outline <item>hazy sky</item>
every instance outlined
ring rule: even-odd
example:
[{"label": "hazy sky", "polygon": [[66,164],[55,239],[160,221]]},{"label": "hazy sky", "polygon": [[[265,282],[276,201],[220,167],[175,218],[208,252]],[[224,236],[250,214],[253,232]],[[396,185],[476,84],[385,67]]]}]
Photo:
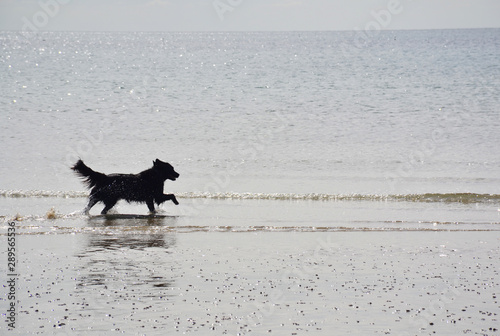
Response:
[{"label": "hazy sky", "polygon": [[0,0],[0,30],[134,31],[217,31],[240,30],[342,30],[365,29],[420,29],[500,27],[500,0]]}]

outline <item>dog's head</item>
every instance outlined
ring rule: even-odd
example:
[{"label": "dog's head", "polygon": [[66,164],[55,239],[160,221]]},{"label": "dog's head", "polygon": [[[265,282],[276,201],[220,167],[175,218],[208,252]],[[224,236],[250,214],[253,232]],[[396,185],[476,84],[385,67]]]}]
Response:
[{"label": "dog's head", "polygon": [[156,159],[153,163],[153,167],[155,168],[157,172],[161,174],[163,178],[168,179],[174,181],[180,176],[169,163]]}]

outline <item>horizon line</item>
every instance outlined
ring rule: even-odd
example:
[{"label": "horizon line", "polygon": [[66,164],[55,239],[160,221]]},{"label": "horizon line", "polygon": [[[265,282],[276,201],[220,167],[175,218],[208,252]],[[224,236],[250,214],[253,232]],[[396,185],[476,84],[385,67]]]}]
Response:
[{"label": "horizon line", "polygon": [[[292,32],[302,32],[306,33],[313,32],[360,32],[366,30],[342,29],[325,30],[321,29],[301,30],[80,30],[40,29],[36,31],[28,31],[20,29],[0,29],[0,32],[25,33],[39,33],[60,32],[77,33],[75,32],[90,33],[165,33],[240,33],[244,32],[253,33],[263,32],[270,33],[277,32],[275,33]],[[389,29],[381,29],[377,32],[406,31],[428,31],[451,30],[489,30],[500,29],[500,27],[462,27],[460,28],[411,28]]]}]

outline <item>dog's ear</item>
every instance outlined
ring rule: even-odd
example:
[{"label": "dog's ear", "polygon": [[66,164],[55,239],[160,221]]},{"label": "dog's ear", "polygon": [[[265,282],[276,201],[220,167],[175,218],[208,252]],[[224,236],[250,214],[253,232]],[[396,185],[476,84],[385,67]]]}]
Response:
[{"label": "dog's ear", "polygon": [[156,166],[156,163],[153,159],[153,166]]}]

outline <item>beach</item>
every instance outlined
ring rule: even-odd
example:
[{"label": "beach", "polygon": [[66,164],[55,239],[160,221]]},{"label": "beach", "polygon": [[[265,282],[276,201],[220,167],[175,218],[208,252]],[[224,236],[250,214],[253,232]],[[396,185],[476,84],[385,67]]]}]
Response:
[{"label": "beach", "polygon": [[227,232],[160,234],[146,232],[141,235],[124,233],[116,236],[103,236],[94,234],[27,236],[20,237],[19,313],[15,332],[21,334],[60,334],[64,335],[109,334],[135,335],[196,333],[220,335],[260,335],[270,333],[276,335],[359,335],[374,334],[417,335],[498,334],[498,270],[496,266],[500,239],[486,232],[423,232],[419,233],[391,232],[350,232],[314,233],[268,232],[243,233]]},{"label": "beach", "polygon": [[[353,220],[349,225],[334,221],[317,225],[273,221],[270,214],[264,212],[262,202],[209,200],[206,209],[218,209],[184,217],[164,214],[155,216],[115,214],[110,216],[56,215],[54,219],[28,218],[16,220],[18,256],[17,321],[13,334],[42,334],[85,335],[89,334],[164,335],[191,333],[221,335],[385,335],[452,335],[463,334],[498,335],[498,257],[500,238],[497,231],[485,226],[468,229],[444,223],[425,227],[399,223],[371,226]],[[267,201],[263,203],[276,211],[333,206],[328,203],[305,204],[285,201]],[[0,237],[1,246],[6,246],[6,234]],[[260,219],[252,219],[259,210],[264,216]],[[9,301],[2,297],[3,312]],[[362,202],[357,204],[357,209],[367,208]],[[129,206],[125,205],[119,209],[126,213]],[[68,209],[76,201],[69,199]],[[248,221],[241,220],[244,213]]]}]

